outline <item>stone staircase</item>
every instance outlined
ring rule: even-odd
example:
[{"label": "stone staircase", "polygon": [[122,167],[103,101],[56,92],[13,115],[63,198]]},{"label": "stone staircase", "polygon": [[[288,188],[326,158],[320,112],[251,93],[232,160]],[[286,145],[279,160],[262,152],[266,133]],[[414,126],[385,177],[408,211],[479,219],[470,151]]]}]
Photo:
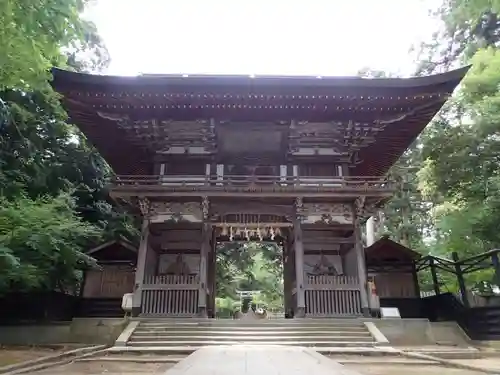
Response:
[{"label": "stone staircase", "polygon": [[142,319],[137,322],[131,322],[135,327],[125,342],[117,343],[116,348],[120,347],[127,351],[148,352],[163,351],[185,353],[194,351],[204,346],[215,345],[286,345],[311,347],[328,351],[328,348],[351,347],[373,347],[378,344],[363,321],[356,319],[279,319],[255,321],[227,320],[175,319]]}]

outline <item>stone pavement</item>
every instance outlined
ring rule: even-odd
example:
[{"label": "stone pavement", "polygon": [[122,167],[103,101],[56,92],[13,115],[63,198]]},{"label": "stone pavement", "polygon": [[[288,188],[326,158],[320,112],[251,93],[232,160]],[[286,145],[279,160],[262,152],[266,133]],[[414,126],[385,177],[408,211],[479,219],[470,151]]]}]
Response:
[{"label": "stone pavement", "polygon": [[188,356],[165,373],[169,375],[232,375],[236,374],[297,375],[302,374],[315,375],[359,375],[360,373],[346,368],[308,348],[258,345],[234,345],[231,346],[205,347]]}]

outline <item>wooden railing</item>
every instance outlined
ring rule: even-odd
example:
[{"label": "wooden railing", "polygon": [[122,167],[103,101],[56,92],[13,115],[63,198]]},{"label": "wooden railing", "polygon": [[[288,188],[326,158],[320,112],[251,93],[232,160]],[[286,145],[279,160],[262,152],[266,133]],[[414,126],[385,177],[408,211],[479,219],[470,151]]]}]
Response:
[{"label": "wooden railing", "polygon": [[356,316],[361,314],[360,294],[361,286],[357,277],[353,276],[333,276],[322,275],[318,276],[307,276],[307,283],[305,289],[305,294],[306,316],[317,317]]},{"label": "wooden railing", "polygon": [[371,189],[388,190],[393,188],[393,184],[384,177],[358,176],[342,177],[328,177],[316,176],[312,177],[296,176],[264,176],[254,175],[250,176],[242,175],[228,175],[220,176],[212,175],[208,176],[202,175],[179,176],[169,175],[122,175],[112,178],[111,183],[117,186],[149,186],[184,187],[195,186],[218,187],[274,187],[278,188],[291,187],[313,187],[324,188],[357,189],[364,190]]},{"label": "wooden railing", "polygon": [[145,275],[142,287],[142,315],[147,316],[196,316],[198,304],[199,280],[196,275],[164,275],[160,276],[152,275]]}]

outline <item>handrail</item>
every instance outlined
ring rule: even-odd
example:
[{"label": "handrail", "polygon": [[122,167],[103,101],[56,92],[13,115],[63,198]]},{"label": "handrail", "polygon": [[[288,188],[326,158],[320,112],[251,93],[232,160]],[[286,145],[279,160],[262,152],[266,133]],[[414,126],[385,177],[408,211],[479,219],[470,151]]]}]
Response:
[{"label": "handrail", "polygon": [[372,176],[355,176],[343,177],[321,176],[299,176],[257,175],[225,175],[221,176],[213,175],[122,175],[114,177],[111,181],[113,184],[120,185],[195,185],[232,186],[257,185],[262,186],[266,185],[275,186],[310,186],[348,188],[357,187],[390,188],[393,184],[384,177]]}]

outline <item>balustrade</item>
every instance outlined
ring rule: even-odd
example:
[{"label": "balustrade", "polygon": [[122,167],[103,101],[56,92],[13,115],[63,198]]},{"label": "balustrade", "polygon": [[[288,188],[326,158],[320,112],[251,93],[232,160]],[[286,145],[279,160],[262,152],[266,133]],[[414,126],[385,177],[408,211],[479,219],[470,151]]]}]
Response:
[{"label": "balustrade", "polygon": [[317,188],[332,188],[343,189],[366,190],[372,189],[381,190],[389,190],[393,189],[393,184],[384,177],[359,176],[341,177],[332,177],[312,176],[304,177],[300,176],[238,175],[226,175],[222,176],[212,175],[192,175],[188,176],[172,175],[123,175],[114,177],[111,181],[115,186],[154,186],[177,187],[197,187],[215,188],[219,187],[250,188],[282,188],[287,189],[308,188],[312,187]]}]

